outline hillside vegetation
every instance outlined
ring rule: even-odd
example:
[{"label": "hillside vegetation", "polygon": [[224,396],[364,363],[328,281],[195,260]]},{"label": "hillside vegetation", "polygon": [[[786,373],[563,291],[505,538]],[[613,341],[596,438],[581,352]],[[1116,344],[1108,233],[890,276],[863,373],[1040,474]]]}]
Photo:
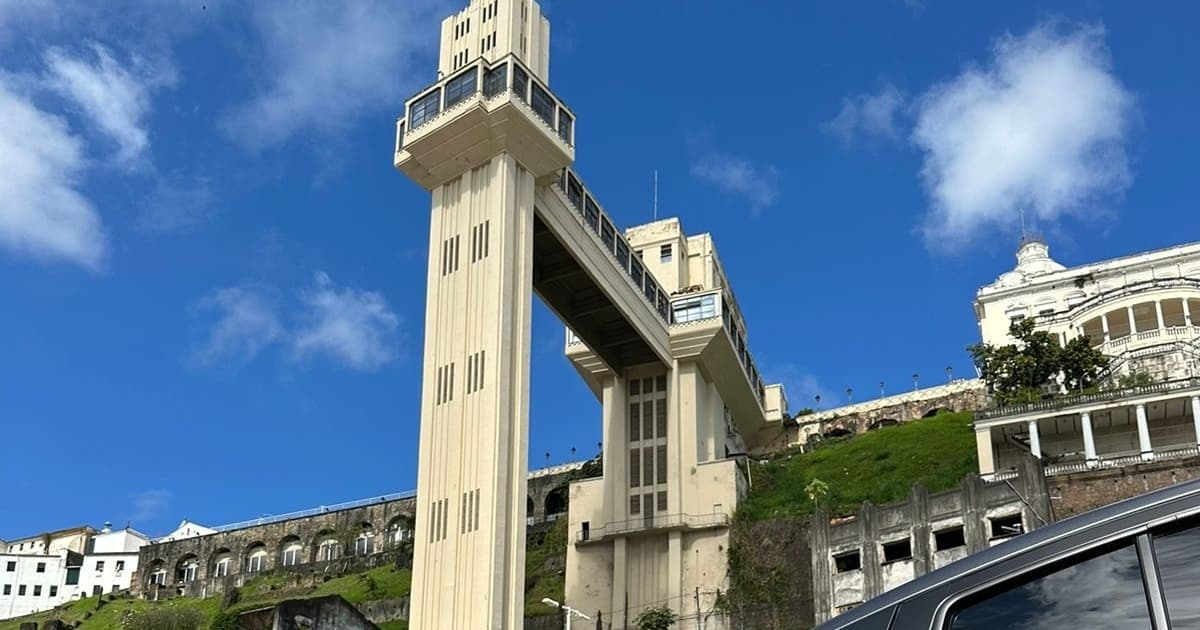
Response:
[{"label": "hillside vegetation", "polygon": [[[883,428],[861,435],[826,441],[823,445],[807,453],[800,453],[798,449],[781,453],[762,464],[751,463],[751,490],[737,512],[740,517],[751,521],[810,515],[818,503],[834,514],[853,512],[865,501],[881,504],[905,499],[913,483],[921,483],[934,492],[957,486],[966,475],[977,471],[975,439],[970,425],[974,416],[971,412],[943,414]],[[816,494],[816,503],[810,496]]]},{"label": "hillside vegetation", "polygon": [[[202,599],[180,597],[162,602],[153,602],[137,599],[109,599],[109,595],[91,597],[73,602],[56,611],[49,611],[15,619],[0,621],[0,630],[18,630],[22,622],[35,621],[40,625],[46,621],[57,618],[69,624],[78,621],[82,630],[124,630],[125,622],[138,614],[151,609],[196,610],[202,619],[200,630],[220,630],[223,621],[239,611],[265,606],[287,599],[338,594],[351,603],[397,598],[407,596],[411,589],[411,571],[389,565],[331,579],[314,588],[282,589],[280,575],[269,574],[250,581],[239,591],[240,599],[228,612],[220,611],[221,596]],[[404,622],[390,622],[382,625],[385,630],[401,630],[407,627]],[[105,599],[98,609],[99,598]]]}]

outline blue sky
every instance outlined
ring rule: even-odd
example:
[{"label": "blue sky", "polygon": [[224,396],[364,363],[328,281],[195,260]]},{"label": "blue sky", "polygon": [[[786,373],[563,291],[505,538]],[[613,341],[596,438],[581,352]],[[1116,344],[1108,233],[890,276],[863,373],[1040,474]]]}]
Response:
[{"label": "blue sky", "polygon": [[[430,0],[231,4],[215,0],[97,3],[0,2],[0,481],[0,538],[107,520],[162,534],[184,517],[213,525],[414,487],[429,195],[391,167],[393,122],[407,96],[434,78],[438,21],[458,4]],[[577,112],[577,168],[609,212],[626,226],[651,219],[652,171],[659,171],[661,215],[680,215],[688,232],[712,232],[750,324],[750,344],[767,379],[786,383],[793,407],[844,400],[850,386],[858,399],[909,388],[914,371],[925,385],[972,373],[964,347],[978,339],[970,302],[976,289],[1012,266],[1020,206],[1066,265],[1194,240],[1199,223],[1190,191],[1200,134],[1195,115],[1200,46],[1189,29],[1199,16],[1192,4],[906,2],[733,5],[721,2],[544,2],[552,27],[551,86]],[[596,454],[600,407],[562,357],[562,327],[540,306],[535,310],[530,462],[536,465]]]}]

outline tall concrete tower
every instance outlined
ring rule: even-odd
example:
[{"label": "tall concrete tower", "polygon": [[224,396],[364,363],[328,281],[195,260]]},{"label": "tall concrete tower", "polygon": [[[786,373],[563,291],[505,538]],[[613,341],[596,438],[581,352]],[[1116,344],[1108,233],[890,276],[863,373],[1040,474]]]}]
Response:
[{"label": "tall concrete tower", "polygon": [[523,613],[530,334],[533,269],[534,196],[537,180],[572,163],[571,117],[547,91],[549,25],[533,0],[472,0],[467,8],[442,21],[438,81],[407,102],[406,118],[398,122],[396,166],[432,193],[414,565],[411,623],[416,630],[449,629],[521,628]]},{"label": "tall concrete tower", "polygon": [[605,611],[608,619],[622,619],[649,603],[666,601],[681,610],[685,594],[703,587],[707,598],[722,580],[728,518],[747,485],[732,456],[776,435],[786,406],[779,386],[764,387],[746,345],[744,322],[707,235],[684,237],[676,221],[623,233],[573,170],[576,116],[549,88],[548,25],[534,0],[472,0],[467,8],[442,22],[438,80],[409,99],[396,127],[395,166],[432,195],[411,627],[415,630],[520,629],[523,616],[531,299],[535,293],[569,328],[571,360],[602,404],[605,456],[603,477],[572,487],[569,517],[577,539],[568,554],[567,603],[579,609]]}]

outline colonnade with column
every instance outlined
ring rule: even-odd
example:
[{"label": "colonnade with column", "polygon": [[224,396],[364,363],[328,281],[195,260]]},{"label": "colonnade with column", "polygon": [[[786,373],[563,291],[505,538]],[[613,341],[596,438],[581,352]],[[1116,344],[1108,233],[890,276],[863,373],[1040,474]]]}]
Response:
[{"label": "colonnade with column", "polygon": [[[1164,401],[1139,401],[1131,405],[1135,422],[1138,455],[1142,461],[1152,461],[1156,457],[1147,414],[1147,405]],[[981,474],[995,473],[997,453],[993,443],[992,431],[1013,423],[997,423],[976,427],[977,451]],[[1098,409],[1078,411],[1084,457],[1089,467],[1097,465],[1107,455],[1098,452],[1096,436],[1093,427],[1093,415]],[[1038,422],[1063,416],[1060,410],[1042,416],[1021,421],[1028,437],[1028,446],[1031,453],[1039,459],[1046,457],[1042,449],[1042,437]],[[1189,393],[1186,409],[1190,409],[1191,425],[1190,445],[1200,446],[1200,393]],[[1179,447],[1184,445],[1177,443],[1171,446]]]},{"label": "colonnade with column", "polygon": [[[1108,311],[1075,326],[1075,332],[1081,335],[1091,335],[1095,346],[1141,333],[1172,328],[1188,328],[1195,327],[1200,319],[1200,299],[1184,297],[1173,297],[1156,299],[1152,301],[1136,303]],[[1134,308],[1151,303],[1154,308],[1154,325],[1139,327]],[[1128,331],[1119,331],[1115,336],[1110,317],[1118,313],[1123,314],[1128,321]],[[1172,308],[1169,316],[1164,313],[1164,303],[1169,303]],[[1178,303],[1181,313],[1173,308]]]}]

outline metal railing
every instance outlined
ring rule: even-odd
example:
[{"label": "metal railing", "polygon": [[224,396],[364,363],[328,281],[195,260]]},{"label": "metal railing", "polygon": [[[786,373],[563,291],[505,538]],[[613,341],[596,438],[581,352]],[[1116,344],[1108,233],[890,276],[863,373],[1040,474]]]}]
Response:
[{"label": "metal railing", "polygon": [[1088,394],[1064,395],[1040,401],[999,406],[994,408],[982,410],[976,413],[976,420],[983,420],[1042,411],[1053,411],[1075,406],[1113,401],[1133,396],[1140,396],[1184,390],[1200,387],[1200,378],[1192,378],[1111,390]]},{"label": "metal railing", "polygon": [[271,515],[210,528],[218,532],[225,532],[305,517],[394,501],[413,498],[417,495],[414,490],[405,492],[395,493],[373,498],[352,501],[276,515]]},{"label": "metal railing", "polygon": [[696,515],[684,513],[657,514],[652,517],[631,519],[606,523],[603,527],[579,529],[576,534],[576,543],[583,543],[602,540],[607,537],[657,530],[674,529],[703,529],[728,526],[730,522],[729,514],[721,512]]},{"label": "metal railing", "polygon": [[553,186],[566,201],[568,206],[574,209],[582,219],[584,225],[592,234],[594,243],[609,254],[610,258],[623,273],[664,325],[669,324],[669,297],[646,266],[638,259],[633,249],[609,217],[572,169],[565,167]]},{"label": "metal railing", "polygon": [[1162,278],[1128,284],[1115,290],[1099,293],[1077,303],[1070,305],[1064,310],[1056,313],[1053,317],[1039,320],[1041,322],[1052,324],[1056,323],[1069,322],[1080,313],[1095,305],[1153,289],[1183,287],[1200,288],[1200,280],[1190,278],[1179,277],[1175,278]]},{"label": "metal railing", "polygon": [[1200,457],[1200,447],[1193,446],[1154,451],[1150,459],[1143,458],[1141,454],[1132,454],[1113,457],[1100,458],[1090,461],[1079,461],[1054,464],[1049,464],[1044,467],[1045,475],[1051,476],[1080,473],[1089,471],[1122,468],[1152,461],[1184,459]]}]

